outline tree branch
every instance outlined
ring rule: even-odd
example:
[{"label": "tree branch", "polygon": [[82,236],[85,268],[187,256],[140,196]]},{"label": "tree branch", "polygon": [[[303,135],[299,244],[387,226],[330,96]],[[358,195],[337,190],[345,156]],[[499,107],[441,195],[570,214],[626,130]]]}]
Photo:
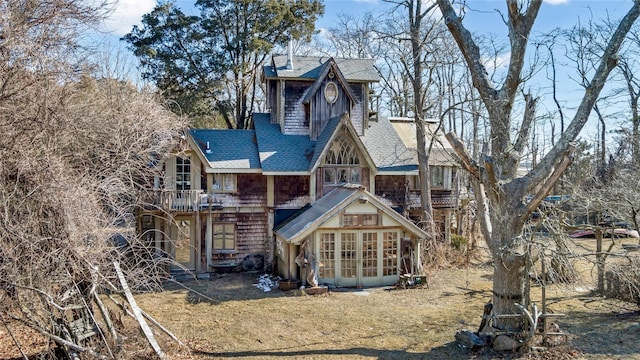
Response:
[{"label": "tree branch", "polygon": [[455,133],[449,132],[445,136],[450,143],[460,159],[463,168],[466,170],[474,177],[478,180],[481,180],[481,175],[479,166],[475,162],[468,153],[462,141],[457,136]]},{"label": "tree branch", "polygon": [[471,73],[474,85],[479,92],[484,102],[496,100],[497,94],[488,77],[488,74],[481,60],[480,50],[473,38],[471,33],[462,25],[461,20],[457,15],[449,0],[436,0],[439,6],[444,18],[446,24],[459,47]]},{"label": "tree branch", "polygon": [[563,173],[573,161],[573,154],[575,150],[575,146],[570,145],[568,150],[561,162],[556,167],[553,172],[549,177],[542,185],[538,190],[532,199],[527,205],[525,214],[529,214],[534,212],[540,203],[550,192],[557,182],[560,177]]},{"label": "tree branch", "polygon": [[589,117],[591,111],[603,87],[608,76],[615,66],[617,61],[617,54],[625,38],[631,27],[640,15],[640,0],[635,0],[632,7],[622,19],[610,40],[602,57],[598,67],[589,84],[585,89],[585,93],[581,102],[571,122],[556,144],[534,169],[527,176],[529,184],[543,181],[549,169],[563,157],[569,147],[571,142],[575,140],[586,123]]}]

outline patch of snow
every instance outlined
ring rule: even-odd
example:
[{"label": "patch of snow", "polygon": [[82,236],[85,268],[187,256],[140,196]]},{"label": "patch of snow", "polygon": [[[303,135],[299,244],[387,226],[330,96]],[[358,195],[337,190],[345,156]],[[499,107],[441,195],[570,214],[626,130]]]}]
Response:
[{"label": "patch of snow", "polygon": [[269,274],[263,274],[258,278],[258,282],[253,286],[255,286],[259,289],[265,292],[269,292],[270,291],[274,288],[278,287],[278,283],[279,279],[277,276],[273,276]]},{"label": "patch of snow", "polygon": [[369,292],[365,291],[358,291],[353,293],[354,294],[358,296],[369,296],[370,294]]},{"label": "patch of snow", "polygon": [[593,290],[593,288],[586,288],[578,286],[578,287],[575,288],[575,291],[578,292],[587,292]]}]

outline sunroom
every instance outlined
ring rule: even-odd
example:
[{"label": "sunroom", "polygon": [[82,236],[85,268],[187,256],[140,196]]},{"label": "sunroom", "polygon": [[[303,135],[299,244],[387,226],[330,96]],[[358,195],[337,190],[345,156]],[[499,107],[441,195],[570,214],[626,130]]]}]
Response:
[{"label": "sunroom", "polygon": [[397,284],[402,273],[414,272],[420,263],[420,243],[428,235],[412,222],[379,200],[361,186],[344,185],[334,189],[323,197],[291,217],[275,229],[278,270],[284,276],[291,279],[299,279],[313,283],[312,276],[317,284],[332,287],[381,286]]}]

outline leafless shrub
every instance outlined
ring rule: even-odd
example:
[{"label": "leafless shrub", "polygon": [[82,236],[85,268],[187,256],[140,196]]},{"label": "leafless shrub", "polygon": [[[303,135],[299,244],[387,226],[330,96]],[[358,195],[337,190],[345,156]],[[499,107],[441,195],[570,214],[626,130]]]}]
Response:
[{"label": "leafless shrub", "polygon": [[[161,272],[149,246],[135,236],[133,229],[136,211],[148,200],[157,164],[177,143],[184,122],[164,109],[159,98],[126,82],[112,79],[98,79],[84,59],[77,41],[79,34],[101,17],[101,9],[96,3],[72,0],[34,1],[0,1],[0,85],[0,269],[0,319],[20,322],[55,340],[64,357],[76,352],[84,354],[109,353],[115,340],[100,334],[98,314],[93,312],[95,295],[102,289],[117,289],[113,266],[114,261],[122,261],[132,287],[151,287],[159,283]],[[126,237],[126,247],[114,242],[118,236]]]}]

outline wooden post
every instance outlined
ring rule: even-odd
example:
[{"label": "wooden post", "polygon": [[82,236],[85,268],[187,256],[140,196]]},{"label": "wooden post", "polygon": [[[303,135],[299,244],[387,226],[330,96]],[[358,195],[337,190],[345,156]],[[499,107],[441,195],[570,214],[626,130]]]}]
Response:
[{"label": "wooden post", "polygon": [[598,290],[600,294],[604,294],[605,288],[604,280],[605,266],[604,262],[605,258],[604,254],[602,254],[603,230],[597,225],[595,229],[596,243],[596,251],[597,273],[597,284]]},{"label": "wooden post", "polygon": [[117,275],[122,287],[124,293],[140,326],[145,336],[152,347],[161,360],[168,359],[161,349],[156,341],[152,332],[150,328],[144,319],[141,309],[138,307],[136,302],[130,290],[127,282],[118,262],[117,261],[113,263]]}]

